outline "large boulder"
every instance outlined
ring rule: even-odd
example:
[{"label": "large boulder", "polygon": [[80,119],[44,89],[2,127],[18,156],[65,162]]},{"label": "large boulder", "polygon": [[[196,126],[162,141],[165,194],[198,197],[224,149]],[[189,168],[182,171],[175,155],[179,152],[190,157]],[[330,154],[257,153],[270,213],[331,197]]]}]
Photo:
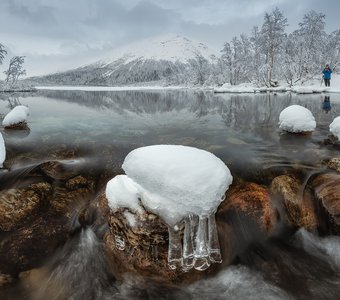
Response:
[{"label": "large boulder", "polygon": [[46,199],[47,196],[51,194],[52,189],[49,183],[41,182],[43,183],[32,184],[25,188],[8,189],[0,192],[0,229],[4,231],[8,231],[12,230],[21,225],[21,223],[30,219],[36,215],[40,206]]},{"label": "large boulder", "polygon": [[340,235],[340,174],[336,173],[327,173],[318,175],[312,182],[312,186],[314,190],[315,195],[318,201],[319,215],[322,219],[320,220],[322,229],[326,231],[325,233],[330,233]]},{"label": "large boulder", "polygon": [[310,193],[306,190],[298,179],[292,176],[286,175],[282,175],[277,177],[272,181],[271,186],[271,190],[272,194],[280,199],[279,203],[282,203],[284,208],[284,212],[282,212],[283,217],[287,224],[293,227],[303,227],[309,230],[314,230],[317,226],[317,218],[315,214],[313,205]]}]

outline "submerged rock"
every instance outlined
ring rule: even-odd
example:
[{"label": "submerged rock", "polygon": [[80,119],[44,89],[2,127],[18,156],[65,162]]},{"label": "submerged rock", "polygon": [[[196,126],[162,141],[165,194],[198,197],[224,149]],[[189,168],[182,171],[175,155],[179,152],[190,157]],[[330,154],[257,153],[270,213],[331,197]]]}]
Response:
[{"label": "submerged rock", "polygon": [[223,202],[220,206],[218,210],[218,215],[225,214],[229,212],[234,212],[241,213],[245,215],[251,219],[257,226],[260,230],[266,233],[270,233],[275,227],[277,221],[276,214],[275,210],[271,202],[268,190],[260,185],[253,183],[247,182],[245,183],[236,184],[231,186],[227,193],[227,200]]},{"label": "submerged rock", "polygon": [[309,230],[316,229],[317,225],[317,219],[314,210],[313,204],[311,200],[310,196],[307,191],[301,189],[305,187],[303,187],[301,182],[294,177],[287,175],[282,175],[277,177],[272,181],[271,186],[271,191],[273,194],[282,198],[285,211],[283,215],[289,225],[295,227],[303,227]]},{"label": "submerged rock", "polygon": [[312,182],[312,186],[316,197],[319,201],[318,203],[320,208],[319,214],[322,219],[321,224],[326,233],[329,231],[334,234],[340,235],[340,174],[334,173],[329,173],[325,174],[322,174],[316,177]]},{"label": "submerged rock", "polygon": [[0,229],[4,231],[8,231],[20,226],[22,222],[32,218],[36,214],[39,207],[42,202],[46,199],[47,195],[51,193],[51,186],[47,183],[40,183],[36,184],[32,184],[26,188],[11,189],[5,190],[0,192]]},{"label": "submerged rock", "polygon": [[340,157],[336,157],[332,158],[326,163],[329,168],[338,171],[336,172],[340,172]]},{"label": "submerged rock", "polygon": [[15,276],[21,272],[38,266],[55,250],[57,246],[61,245],[66,241],[71,230],[66,218],[60,215],[52,213],[46,213],[37,217],[37,218],[8,235],[3,237],[1,241],[0,254],[0,273],[10,274]]}]

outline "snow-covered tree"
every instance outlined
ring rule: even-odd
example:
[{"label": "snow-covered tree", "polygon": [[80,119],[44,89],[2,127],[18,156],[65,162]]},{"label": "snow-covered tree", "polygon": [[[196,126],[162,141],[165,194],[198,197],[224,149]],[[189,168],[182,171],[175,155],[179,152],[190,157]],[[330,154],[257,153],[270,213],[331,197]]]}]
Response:
[{"label": "snow-covered tree", "polygon": [[287,20],[279,9],[275,8],[270,14],[266,12],[264,18],[264,22],[262,26],[260,34],[261,46],[262,51],[265,56],[265,61],[267,72],[266,81],[266,85],[269,86],[273,85],[273,80],[274,70],[278,55],[282,49],[282,45],[286,37],[285,28],[288,25]]},{"label": "snow-covered tree", "polygon": [[234,85],[243,82],[247,81],[251,81],[252,74],[251,73],[252,70],[251,65],[252,58],[251,51],[251,43],[249,39],[246,35],[242,34],[240,38],[234,37],[230,43],[225,43],[224,48],[221,50],[222,54],[221,58],[224,63],[228,69],[228,76],[230,84]]},{"label": "snow-covered tree", "polygon": [[20,76],[26,75],[26,71],[23,67],[24,61],[25,56],[14,56],[10,61],[8,69],[3,73],[6,75],[6,79],[5,81],[13,85],[15,85],[15,84]]},{"label": "snow-covered tree", "polygon": [[313,76],[316,72],[320,72],[320,69],[323,61],[322,56],[324,50],[327,49],[324,44],[325,40],[325,34],[324,30],[325,24],[325,15],[321,13],[317,13],[313,10],[304,15],[302,22],[299,23],[299,28],[297,31],[297,35],[300,37],[301,57],[302,70],[301,77],[309,78]]},{"label": "snow-covered tree", "polygon": [[6,54],[7,54],[7,50],[6,52],[4,45],[0,43],[0,65],[2,64],[3,60],[4,59]]}]

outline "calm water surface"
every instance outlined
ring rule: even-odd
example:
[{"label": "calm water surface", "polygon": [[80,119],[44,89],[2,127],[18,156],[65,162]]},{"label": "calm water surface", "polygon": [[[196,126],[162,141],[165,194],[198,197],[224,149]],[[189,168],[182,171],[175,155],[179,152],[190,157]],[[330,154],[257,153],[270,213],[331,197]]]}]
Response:
[{"label": "calm water surface", "polygon": [[[325,95],[264,94],[248,95],[214,94],[210,92],[180,90],[182,91],[169,91],[88,92],[72,91],[40,91],[34,94],[0,95],[0,113],[4,115],[16,104],[26,105],[30,108],[29,125],[30,130],[18,133],[1,129],[6,143],[8,158],[12,165],[11,171],[28,168],[50,160],[61,160],[70,156],[81,162],[82,168],[96,170],[96,174],[111,171],[119,171],[126,154],[133,149],[141,146],[157,144],[179,144],[196,147],[212,152],[226,163],[234,176],[259,183],[268,184],[276,174],[280,175],[285,170],[297,169],[306,178],[312,174],[323,170],[322,160],[339,155],[339,148],[323,144],[329,133],[329,125],[336,116],[340,115],[340,94],[330,95],[331,110],[322,108]],[[241,263],[225,269],[216,276],[186,287],[161,287],[129,278],[124,283],[108,284],[99,241],[90,229],[84,229],[81,233],[52,256],[49,263],[53,270],[45,276],[50,279],[58,276],[73,282],[74,288],[68,299],[336,299],[340,291],[339,254],[340,240],[335,237],[322,239],[301,230],[296,233],[288,244],[272,243],[251,253]],[[291,104],[299,104],[311,110],[317,122],[317,128],[313,134],[294,136],[280,132],[277,125],[280,112]],[[9,299],[48,299],[43,288],[49,283],[45,277],[39,289],[26,291],[23,286],[0,292]],[[273,264],[268,274],[255,266],[259,255]],[[16,180],[5,184],[16,185],[21,177],[16,175]],[[85,268],[86,277],[76,273],[82,273]]]}]

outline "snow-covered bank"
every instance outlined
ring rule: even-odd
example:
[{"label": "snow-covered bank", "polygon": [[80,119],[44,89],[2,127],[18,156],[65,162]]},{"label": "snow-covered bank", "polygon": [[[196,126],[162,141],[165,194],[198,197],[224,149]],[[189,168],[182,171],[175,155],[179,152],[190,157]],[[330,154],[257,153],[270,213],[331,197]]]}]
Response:
[{"label": "snow-covered bank", "polygon": [[36,86],[35,88],[38,90],[56,90],[77,91],[128,91],[149,90],[170,90],[185,89],[188,87],[174,86],[165,86],[167,87],[161,86]]},{"label": "snow-covered bank", "polygon": [[233,86],[227,83],[220,87],[214,89],[214,93],[248,93],[271,92],[285,92],[290,91],[299,94],[327,93],[340,93],[340,74],[333,74],[331,81],[331,86],[327,88],[321,80],[316,79],[310,80],[302,85],[298,85],[290,87],[284,85],[276,87],[257,87],[253,84],[249,83],[245,84],[245,83],[239,85]]}]

